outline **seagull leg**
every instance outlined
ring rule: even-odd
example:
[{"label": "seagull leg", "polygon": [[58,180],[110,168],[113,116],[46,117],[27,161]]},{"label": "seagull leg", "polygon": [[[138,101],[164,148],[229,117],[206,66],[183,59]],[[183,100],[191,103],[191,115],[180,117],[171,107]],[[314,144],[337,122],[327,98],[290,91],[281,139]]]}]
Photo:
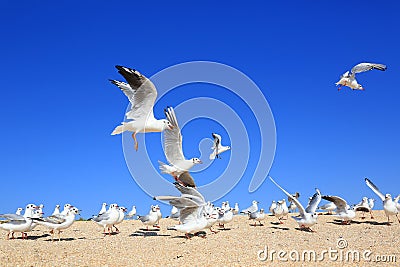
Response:
[{"label": "seagull leg", "polygon": [[136,137],[136,133],[135,131],[132,135],[133,140],[134,139],[135,149],[137,152],[138,148],[138,143]]},{"label": "seagull leg", "polygon": [[61,241],[60,234],[61,234],[61,230],[58,230],[58,235],[59,241]]},{"label": "seagull leg", "polygon": [[117,234],[118,233],[120,232],[118,228],[114,225],[113,226],[116,230]]},{"label": "seagull leg", "polygon": [[374,219],[373,214],[371,209],[370,211],[371,219]]},{"label": "seagull leg", "polygon": [[210,227],[210,231],[215,234],[216,233],[218,233],[218,231],[215,231],[211,228],[213,227]]},{"label": "seagull leg", "polygon": [[191,239],[190,235],[187,233],[185,235],[187,239]]}]

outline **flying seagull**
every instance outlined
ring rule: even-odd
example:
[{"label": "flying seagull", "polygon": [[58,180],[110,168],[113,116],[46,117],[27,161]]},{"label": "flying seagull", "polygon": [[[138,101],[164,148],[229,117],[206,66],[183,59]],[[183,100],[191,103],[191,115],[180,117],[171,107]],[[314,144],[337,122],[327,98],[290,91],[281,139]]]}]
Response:
[{"label": "flying seagull", "polygon": [[300,218],[293,216],[291,217],[296,220],[300,227],[300,228],[309,230],[310,231],[314,232],[310,227],[317,223],[317,218],[318,216],[316,212],[315,212],[318,205],[321,200],[321,194],[319,190],[317,189],[310,202],[306,209],[304,209],[304,208],[299,201],[280,186],[269,176],[270,180],[279,188],[295,203],[299,210],[300,216]]},{"label": "flying seagull", "polygon": [[383,205],[384,211],[388,219],[388,220],[387,224],[390,225],[389,215],[395,215],[399,222],[400,224],[400,219],[398,218],[398,214],[399,212],[396,207],[396,203],[392,200],[392,198],[391,194],[389,194],[383,195],[379,190],[376,185],[375,185],[367,178],[365,178],[365,181],[367,185],[371,190],[375,192],[375,194],[379,196],[379,198],[383,201]]},{"label": "flying seagull", "polygon": [[[341,219],[343,225],[344,224],[350,224],[351,220],[356,216],[355,210],[356,212],[356,207],[352,208],[351,208],[343,198],[336,196],[329,196],[325,195],[327,196],[322,196],[322,199],[329,201],[335,204],[336,208],[336,214],[335,216]],[[357,210],[362,210],[361,208]]]},{"label": "flying seagull", "polygon": [[210,154],[210,160],[217,158],[221,159],[220,154],[231,149],[230,146],[222,146],[221,141],[221,137],[219,134],[213,133],[212,132],[212,136],[214,140],[213,146],[210,148],[214,151]]},{"label": "flying seagull", "polygon": [[336,84],[336,85],[340,85],[338,89],[339,91],[343,86],[347,86],[349,87],[353,90],[364,90],[364,88],[359,84],[355,78],[355,74],[358,73],[369,71],[375,69],[382,71],[384,71],[387,69],[386,65],[374,63],[360,63],[353,67],[350,72],[348,71],[343,74],[340,79]]},{"label": "flying seagull", "polygon": [[159,162],[159,167],[162,173],[167,173],[172,175],[175,179],[179,178],[182,173],[186,172],[190,169],[196,164],[200,164],[203,162],[198,158],[186,159],[183,153],[182,144],[182,136],[173,107],[169,107],[164,111],[168,121],[173,127],[164,132],[164,150],[166,158],[170,165],[168,165],[160,161]]},{"label": "flying seagull", "polygon": [[158,120],[154,118],[153,110],[154,104],[157,97],[157,91],[153,83],[147,78],[136,70],[130,68],[117,65],[118,72],[123,76],[128,83],[115,80],[109,80],[115,85],[119,87],[127,97],[131,104],[131,108],[125,115],[130,121],[121,123],[121,125],[117,126],[111,134],[114,135],[122,133],[126,131],[133,132],[132,136],[134,140],[135,150],[138,151],[138,143],[136,137],[137,133],[157,132],[161,132],[168,128],[172,128],[171,124],[165,119]]}]

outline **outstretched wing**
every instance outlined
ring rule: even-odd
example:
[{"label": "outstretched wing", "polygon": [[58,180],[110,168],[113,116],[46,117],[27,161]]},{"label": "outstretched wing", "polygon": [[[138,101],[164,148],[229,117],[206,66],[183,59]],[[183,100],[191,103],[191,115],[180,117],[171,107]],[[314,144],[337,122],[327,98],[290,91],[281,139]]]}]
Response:
[{"label": "outstretched wing", "polygon": [[214,139],[214,143],[213,148],[218,148],[221,143],[221,136],[219,134],[213,133],[212,132],[212,136]]},{"label": "outstretched wing", "polygon": [[303,218],[306,212],[304,208],[299,201],[290,194],[274,181],[271,176],[269,176],[270,180],[279,188],[286,194],[288,198],[290,198],[293,203],[296,204],[296,205],[299,210],[300,215],[301,215]]},{"label": "outstretched wing", "polygon": [[321,200],[321,194],[319,190],[319,189],[315,188],[316,192],[312,197],[310,201],[305,210],[308,213],[315,213],[316,210]]},{"label": "outstretched wing", "polygon": [[183,154],[182,147],[182,137],[180,129],[177,120],[173,107],[169,107],[164,110],[167,119],[171,124],[173,126],[172,129],[166,129],[164,132],[164,148],[165,154],[167,159],[170,164],[174,164],[174,162],[185,159]]},{"label": "outstretched wing", "polygon": [[372,190],[373,191],[377,194],[382,201],[386,200],[385,199],[385,196],[380,192],[376,185],[375,185],[367,178],[365,178],[365,181],[368,187],[370,187]]},{"label": "outstretched wing", "polygon": [[322,199],[332,202],[336,205],[338,213],[339,212],[345,211],[347,206],[347,202],[343,199],[337,196],[332,196],[324,195],[326,196],[322,196]]},{"label": "outstretched wing", "polygon": [[373,69],[378,69],[376,70],[384,71],[387,69],[386,65],[374,63],[362,63],[358,64],[351,69],[351,73],[353,74],[363,72],[369,71]]},{"label": "outstretched wing", "polygon": [[109,80],[114,84],[118,86],[124,93],[128,98],[131,104],[131,108],[126,114],[127,119],[139,120],[145,120],[148,118],[154,118],[153,112],[153,108],[157,95],[157,91],[154,85],[151,81],[136,70],[121,66],[116,65],[118,72],[123,76],[128,83],[126,83],[114,80]]}]

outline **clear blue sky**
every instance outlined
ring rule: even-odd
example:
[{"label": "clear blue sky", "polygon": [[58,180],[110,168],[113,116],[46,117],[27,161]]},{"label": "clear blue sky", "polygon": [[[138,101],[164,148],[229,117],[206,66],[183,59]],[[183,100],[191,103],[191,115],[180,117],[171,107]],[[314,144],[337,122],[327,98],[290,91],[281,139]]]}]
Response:
[{"label": "clear blue sky", "polygon": [[[300,191],[303,204],[318,186],[324,194],[341,195],[351,203],[357,202],[364,196],[377,198],[364,182],[364,177],[368,177],[384,192],[399,193],[400,132],[399,79],[400,62],[399,5],[398,1],[381,1],[374,3],[363,1],[276,1],[252,4],[241,1],[201,1],[196,4],[164,2],[148,4],[131,1],[61,1],[2,1],[0,5],[1,62],[0,66],[2,94],[0,101],[1,125],[0,135],[2,192],[0,196],[1,212],[13,212],[16,208],[32,202],[45,204],[45,213],[51,213],[55,204],[69,202],[81,208],[85,218],[97,212],[102,202],[116,202],[127,207],[136,204],[140,213],[145,213],[154,202],[133,180],[125,162],[120,136],[110,136],[111,130],[122,121],[128,101],[120,91],[108,82],[108,78],[121,79],[114,66],[118,64],[136,68],[148,77],[169,66],[195,60],[215,61],[229,65],[243,72],[257,84],[267,99],[275,118],[277,139],[276,154],[270,173],[287,191]],[[251,169],[230,193],[221,199],[239,203],[243,209],[254,199],[259,200],[266,209],[273,199],[283,198],[283,194],[267,179],[255,193],[248,193]],[[363,92],[346,89],[338,92],[334,84],[342,73],[362,61],[384,63],[389,67],[386,72],[373,71],[359,75],[358,80],[367,89]],[[211,132],[203,120],[197,127],[194,120],[184,131],[184,154],[196,156],[197,143]],[[157,107],[156,116],[162,118],[164,105],[178,105],[180,100],[212,93],[212,86],[203,84],[191,87],[166,103],[168,98]],[[221,171],[229,157],[229,152],[216,166],[195,175],[199,182]],[[164,204],[161,211],[169,213],[170,208]],[[248,164],[254,166],[254,157]],[[227,103],[233,96],[227,96]]]}]

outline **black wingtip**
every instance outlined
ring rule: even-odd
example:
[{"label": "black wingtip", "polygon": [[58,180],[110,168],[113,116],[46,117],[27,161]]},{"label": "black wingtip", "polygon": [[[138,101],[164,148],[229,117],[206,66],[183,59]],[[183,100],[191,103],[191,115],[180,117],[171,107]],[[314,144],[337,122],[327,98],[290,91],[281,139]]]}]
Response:
[{"label": "black wingtip", "polygon": [[153,200],[157,200],[156,197],[153,197]]}]

